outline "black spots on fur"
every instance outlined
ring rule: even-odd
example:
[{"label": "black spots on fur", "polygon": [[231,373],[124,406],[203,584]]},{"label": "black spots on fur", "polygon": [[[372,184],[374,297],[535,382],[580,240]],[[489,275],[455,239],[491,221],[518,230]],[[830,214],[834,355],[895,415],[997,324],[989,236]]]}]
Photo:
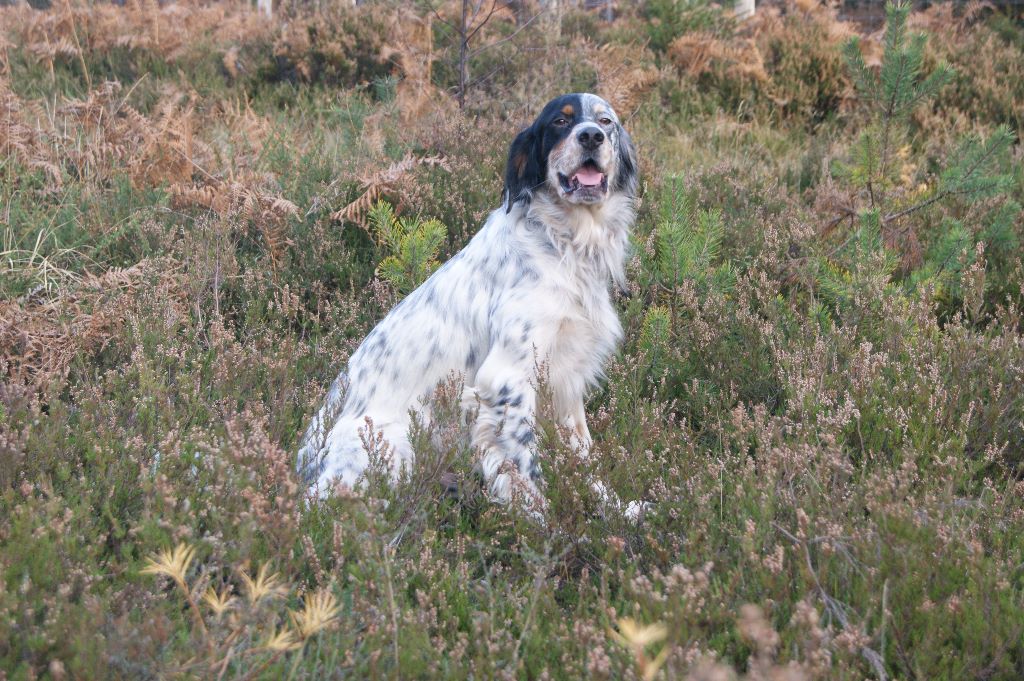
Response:
[{"label": "black spots on fur", "polygon": [[367,400],[364,398],[354,399],[350,406],[345,410],[354,415],[361,415],[365,412],[367,405]]},{"label": "black spots on fur", "polygon": [[437,291],[435,287],[431,286],[425,291],[425,304],[430,307],[436,307],[438,303]]},{"label": "black spots on fur", "polygon": [[369,360],[378,360],[384,352],[387,344],[387,338],[386,334],[378,329],[374,329],[367,337],[363,345],[363,351]]},{"label": "black spots on fur", "polygon": [[475,367],[478,359],[477,354],[476,348],[471,347],[466,357],[465,364],[465,369],[470,369]]},{"label": "black spots on fur", "polygon": [[536,437],[532,429],[527,428],[516,431],[514,438],[518,444],[524,447],[530,447],[535,443]]},{"label": "black spots on fur", "polygon": [[524,397],[521,393],[515,392],[510,384],[503,384],[499,389],[494,404],[497,407],[518,408],[522,406]]},{"label": "black spots on fur", "polygon": [[503,269],[508,266],[511,280],[515,283],[523,282],[536,283],[540,278],[538,271],[528,262],[520,256],[513,256],[510,260],[502,259],[502,265]]},{"label": "black spots on fur", "polygon": [[527,321],[523,323],[523,329],[520,338],[520,343],[524,345],[526,344],[529,338],[529,335],[533,328],[532,322]]},{"label": "black spots on fur", "polygon": [[536,481],[541,477],[541,471],[536,457],[531,457],[529,463],[528,474],[531,480]]},{"label": "black spots on fur", "polygon": [[480,281],[479,285],[482,290],[493,291],[503,288],[501,281],[504,277],[502,260],[497,256],[488,255],[484,261],[483,266],[479,274]]},{"label": "black spots on fur", "polygon": [[303,482],[308,486],[313,484],[319,477],[326,466],[326,461],[322,454],[306,450],[300,453],[300,457],[298,463],[298,470]]},{"label": "black spots on fur", "polygon": [[525,450],[518,453],[515,457],[515,463],[521,475],[526,475],[535,480],[534,471],[536,469],[539,475],[539,469],[536,464],[536,458],[529,450]]},{"label": "black spots on fur", "polygon": [[548,255],[558,256],[559,252],[557,247],[555,243],[549,238],[544,238],[540,243]]}]

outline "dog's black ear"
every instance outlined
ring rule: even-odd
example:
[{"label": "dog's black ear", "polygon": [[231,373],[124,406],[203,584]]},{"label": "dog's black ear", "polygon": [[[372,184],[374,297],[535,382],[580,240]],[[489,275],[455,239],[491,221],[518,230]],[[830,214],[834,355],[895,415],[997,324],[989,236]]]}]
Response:
[{"label": "dog's black ear", "polygon": [[620,124],[617,131],[618,145],[619,166],[616,181],[616,189],[632,196],[636,195],[638,187],[638,176],[636,151],[630,136]]},{"label": "dog's black ear", "polygon": [[514,203],[522,198],[529,202],[532,191],[544,181],[544,169],[541,161],[540,138],[535,125],[531,125],[517,135],[511,145],[505,175],[504,198],[506,206],[506,213],[510,212]]}]

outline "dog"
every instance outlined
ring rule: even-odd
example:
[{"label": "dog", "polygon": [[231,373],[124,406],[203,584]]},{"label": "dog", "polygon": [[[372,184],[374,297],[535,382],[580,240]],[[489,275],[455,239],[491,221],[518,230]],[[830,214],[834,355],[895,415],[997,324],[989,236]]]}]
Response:
[{"label": "dog", "polygon": [[603,377],[603,367],[622,339],[622,326],[612,303],[612,287],[626,291],[625,267],[639,181],[635,146],[609,102],[593,94],[579,93],[555,97],[512,142],[504,175],[503,205],[492,213],[470,242],[389,312],[365,338],[329,390],[323,406],[313,418],[300,445],[298,465],[305,478],[323,494],[339,482],[355,489],[370,461],[364,441],[369,426],[387,442],[393,476],[415,456],[408,438],[412,412],[429,422],[429,397],[438,384],[456,372],[464,376],[463,408],[477,412],[470,439],[481,457],[478,466],[493,499],[507,502],[518,489],[528,504],[543,503],[537,485],[540,473],[534,424],[539,370],[543,366],[557,419],[568,431],[572,446],[588,454],[591,442],[584,409],[585,395]]}]

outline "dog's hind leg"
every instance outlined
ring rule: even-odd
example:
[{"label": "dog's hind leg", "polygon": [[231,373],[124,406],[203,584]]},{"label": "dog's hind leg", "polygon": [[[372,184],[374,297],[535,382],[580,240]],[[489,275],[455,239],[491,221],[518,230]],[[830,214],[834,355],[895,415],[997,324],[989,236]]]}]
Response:
[{"label": "dog's hind leg", "polygon": [[322,496],[328,495],[338,483],[354,490],[361,486],[366,470],[378,462],[383,465],[390,482],[394,484],[399,478],[403,467],[410,468],[413,462],[413,450],[408,438],[408,421],[400,421],[378,424],[366,417],[360,418],[344,416],[335,425],[326,438],[325,451],[317,480],[318,493]]},{"label": "dog's hind leg", "polygon": [[322,405],[312,419],[301,440],[296,461],[296,468],[303,483],[308,486],[319,477],[324,467],[327,439],[342,411],[348,382],[346,373],[342,371],[331,385]]}]

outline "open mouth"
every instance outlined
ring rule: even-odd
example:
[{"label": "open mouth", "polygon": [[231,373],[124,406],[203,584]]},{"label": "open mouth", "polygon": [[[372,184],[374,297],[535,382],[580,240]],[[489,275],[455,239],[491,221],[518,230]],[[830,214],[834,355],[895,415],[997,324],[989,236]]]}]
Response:
[{"label": "open mouth", "polygon": [[607,176],[594,161],[590,160],[581,165],[574,173],[568,176],[558,172],[558,178],[562,188],[566,194],[581,192],[588,194],[604,193],[608,189]]}]

